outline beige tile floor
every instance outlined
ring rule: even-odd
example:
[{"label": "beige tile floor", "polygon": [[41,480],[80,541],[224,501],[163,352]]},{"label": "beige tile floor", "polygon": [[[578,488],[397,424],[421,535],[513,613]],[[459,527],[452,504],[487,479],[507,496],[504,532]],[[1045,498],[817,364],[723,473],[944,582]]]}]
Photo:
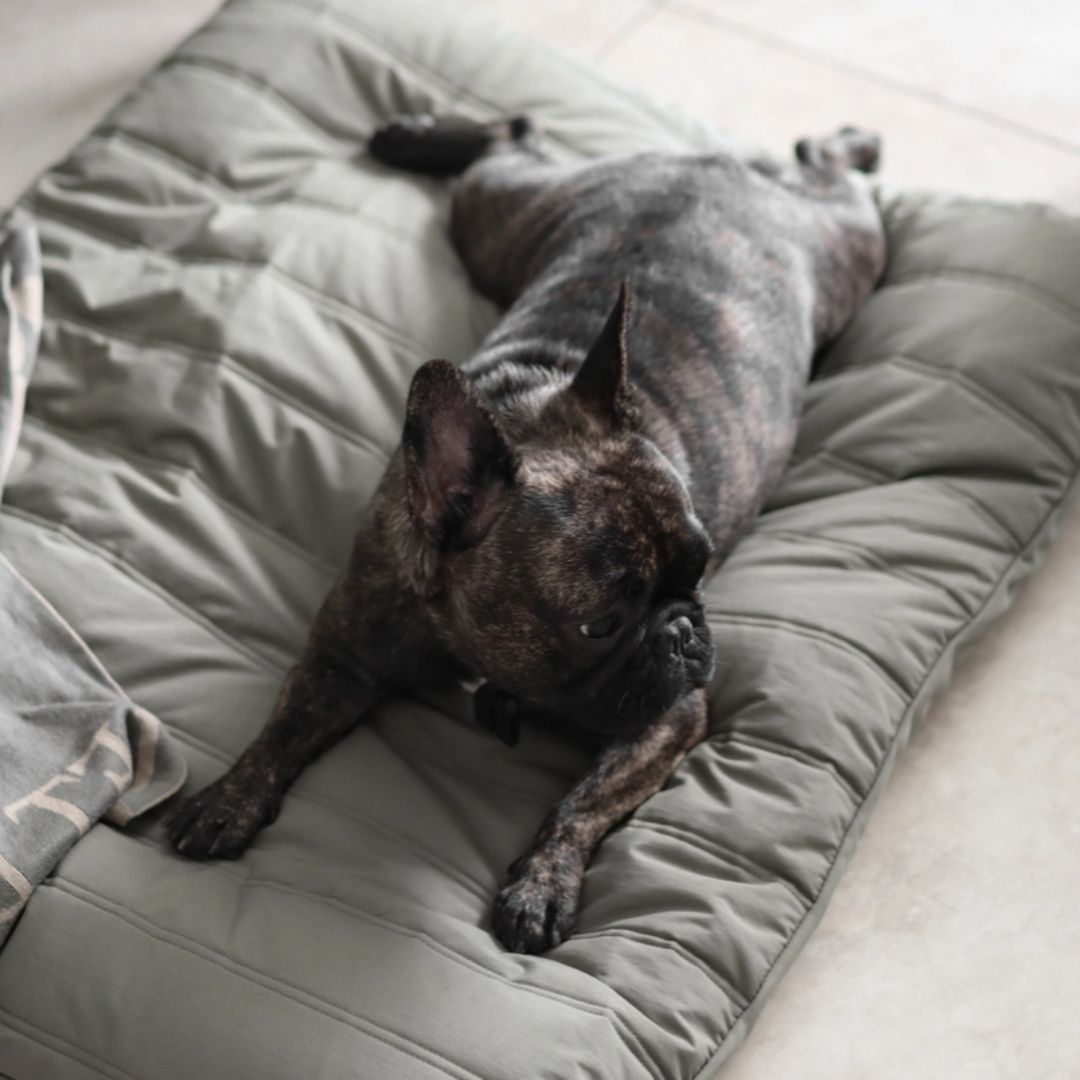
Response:
[{"label": "beige tile floor", "polygon": [[933,4],[894,0],[678,0],[468,0],[521,30],[562,46],[625,83],[783,152],[797,136],[828,131],[846,122],[881,130],[886,140],[884,182],[893,187],[932,187],[1013,199],[1038,199],[1080,212],[1080,5],[1066,0],[954,0]]},{"label": "beige tile floor", "polygon": [[[731,1080],[1080,1080],[1080,607],[1080,510],[1010,612],[976,646],[908,747],[823,921],[724,1075]],[[651,94],[782,150],[793,136],[852,121],[879,128],[887,141],[885,183],[1048,200],[1080,212],[1080,5],[1056,0],[955,0],[932,5],[890,0],[469,0],[519,28],[563,47]],[[0,0],[0,207],[89,128],[128,88],[217,6],[217,0]]]}]

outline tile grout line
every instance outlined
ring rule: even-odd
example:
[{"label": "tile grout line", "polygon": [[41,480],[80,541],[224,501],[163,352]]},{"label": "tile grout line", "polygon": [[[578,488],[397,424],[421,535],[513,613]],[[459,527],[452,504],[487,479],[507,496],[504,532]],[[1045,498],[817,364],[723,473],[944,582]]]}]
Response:
[{"label": "tile grout line", "polygon": [[[938,92],[890,77],[853,63],[838,59],[823,51],[800,45],[781,36],[715,13],[702,7],[693,0],[662,0],[660,6],[687,17],[698,19],[735,35],[755,41],[764,46],[791,54],[903,95],[916,98],[955,113],[1074,156],[1080,156],[1080,144],[1047,133],[981,108],[956,101]],[[621,44],[626,35],[620,34],[612,47]]]},{"label": "tile grout line", "polygon": [[671,0],[651,0],[590,51],[590,57],[594,60],[600,61],[605,59],[634,33],[645,25],[669,4]]}]

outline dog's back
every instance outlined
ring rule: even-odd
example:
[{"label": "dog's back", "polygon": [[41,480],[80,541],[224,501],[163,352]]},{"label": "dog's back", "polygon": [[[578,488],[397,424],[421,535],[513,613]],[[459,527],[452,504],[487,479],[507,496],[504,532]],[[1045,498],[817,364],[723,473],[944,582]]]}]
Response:
[{"label": "dog's back", "polygon": [[813,353],[844,326],[872,288],[885,263],[881,222],[863,175],[877,160],[877,138],[847,129],[832,137],[798,143],[798,162],[738,158],[728,153],[689,155],[645,153],[572,164],[548,163],[536,152],[530,124],[520,120],[491,125],[428,119],[414,123],[372,146],[379,157],[423,171],[447,173],[472,158],[455,186],[451,222],[452,240],[478,289],[509,310],[481,347],[463,366],[483,394],[520,431],[543,416],[542,400],[570,378],[600,330],[621,281],[630,280],[635,300],[630,369],[648,434],[682,474],[721,559],[756,513],[789,455]]}]

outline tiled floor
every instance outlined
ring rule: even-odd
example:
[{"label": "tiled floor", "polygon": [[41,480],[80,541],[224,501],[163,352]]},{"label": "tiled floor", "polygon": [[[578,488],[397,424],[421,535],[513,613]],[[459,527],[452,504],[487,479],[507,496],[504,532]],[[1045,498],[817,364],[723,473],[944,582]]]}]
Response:
[{"label": "tiled floor", "polygon": [[[826,915],[725,1075],[725,1080],[1076,1080],[1080,1075],[1080,855],[1080,617],[1080,511],[1011,611],[959,667],[954,684],[912,739]],[[796,136],[853,121],[880,129],[887,143],[884,183],[1047,200],[1080,212],[1080,5],[1066,0],[960,0],[931,4],[884,0],[470,0],[520,28],[572,51],[614,76],[781,150]],[[0,207],[73,143],[111,104],[217,6],[217,0],[46,0],[0,2]]]},{"label": "tiled floor", "polygon": [[828,131],[845,122],[871,127],[884,134],[886,153],[883,181],[890,187],[934,187],[1014,199],[1037,199],[1080,211],[1080,5],[1063,0],[1032,0],[1023,4],[998,0],[954,0],[950,3],[914,4],[904,0],[756,0],[591,0],[586,4],[565,0],[471,0],[524,31],[560,45],[653,97],[678,103],[723,128],[750,135],[781,152],[799,135]]}]

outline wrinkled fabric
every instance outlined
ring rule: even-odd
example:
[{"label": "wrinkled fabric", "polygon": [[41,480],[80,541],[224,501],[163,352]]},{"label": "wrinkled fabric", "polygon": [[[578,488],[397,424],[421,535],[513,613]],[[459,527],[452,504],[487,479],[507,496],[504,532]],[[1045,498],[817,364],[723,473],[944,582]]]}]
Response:
[{"label": "wrinkled fabric", "polygon": [[[158,719],[129,700],[58,612],[0,555],[0,946],[7,936],[36,885],[55,867],[69,847],[101,816],[122,825],[175,792],[186,776],[186,763],[164,738]],[[23,211],[15,211],[0,223],[0,486],[15,452],[42,320],[42,286],[37,235],[31,218]]]},{"label": "wrinkled fabric", "polygon": [[[890,261],[880,289],[825,355],[808,397],[795,458],[760,521],[708,590],[717,661],[709,740],[692,752],[667,787],[604,842],[586,877],[578,935],[541,958],[506,954],[490,935],[490,905],[507,867],[585,763],[581,749],[526,725],[514,750],[475,728],[467,692],[394,701],[303,773],[276,820],[238,863],[190,864],[169,850],[158,816],[89,831],[32,899],[0,956],[0,1067],[16,1077],[279,1078],[643,1078],[681,1080],[711,1075],[732,1051],[816,922],[907,736],[963,644],[1001,610],[1046,545],[1069,497],[1080,448],[1080,232],[1075,221],[1047,210],[910,196],[887,204]],[[261,727],[398,436],[410,374],[429,356],[467,357],[498,314],[472,291],[446,240],[446,186],[382,169],[362,149],[368,132],[391,115],[424,110],[537,115],[556,157],[706,145],[706,134],[468,12],[424,1],[235,0],[26,196],[41,226],[48,310],[32,402],[0,524],[0,541],[20,570],[62,609],[129,693],[166,724],[187,755],[194,787],[220,774]]]},{"label": "wrinkled fabric", "polygon": [[30,376],[36,358],[42,318],[42,285],[38,236],[31,217],[24,211],[16,209],[0,218],[0,493],[17,444]]}]

